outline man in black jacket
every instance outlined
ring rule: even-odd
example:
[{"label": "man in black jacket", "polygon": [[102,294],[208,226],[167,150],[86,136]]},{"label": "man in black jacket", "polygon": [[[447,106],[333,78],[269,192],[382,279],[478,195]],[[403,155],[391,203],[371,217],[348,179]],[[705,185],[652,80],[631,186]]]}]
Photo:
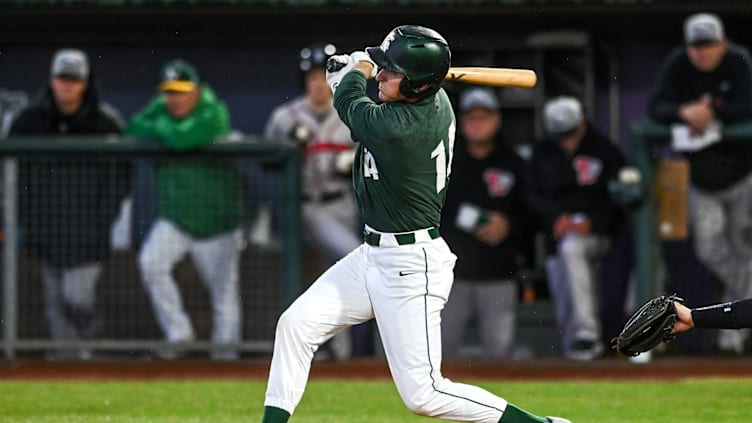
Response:
[{"label": "man in black jacket", "polygon": [[[102,269],[102,262],[110,253],[110,231],[121,201],[129,190],[130,169],[128,164],[121,162],[72,158],[46,160],[22,160],[19,166],[19,215],[23,233],[23,241],[27,254],[41,262],[47,317],[49,321],[51,337],[55,340],[67,340],[93,337],[96,328],[95,320],[96,281]],[[37,102],[20,114],[13,124],[10,132],[11,136],[38,135],[63,135],[118,134],[122,132],[122,122],[115,110],[100,101],[87,56],[81,50],[65,49],[57,52],[53,57],[49,83],[44,89]],[[88,351],[60,351],[56,358],[86,358]]]},{"label": "man in black jacket", "polygon": [[463,92],[460,101],[460,138],[456,147],[446,202],[442,213],[441,234],[458,257],[452,294],[442,313],[442,336],[444,357],[456,357],[471,318],[476,315],[485,358],[501,358],[509,356],[514,337],[516,321],[517,285],[515,281],[520,249],[520,237],[523,232],[523,197],[524,161],[498,138],[502,117],[494,91],[480,88],[473,88]]},{"label": "man in black jacket", "polygon": [[555,305],[558,324],[562,332],[562,348],[566,356],[573,359],[590,360],[600,355],[603,350],[597,309],[598,288],[595,276],[597,265],[606,255],[618,210],[611,200],[608,189],[608,181],[615,179],[624,162],[623,156],[611,142],[591,128],[585,121],[580,101],[572,97],[558,97],[545,102],[543,114],[544,127],[549,138],[535,144],[530,165],[528,204],[545,232],[549,257],[547,264],[548,281]]},{"label": "man in black jacket", "polygon": [[[746,119],[752,119],[752,71],[749,64],[750,54],[746,49],[728,42],[722,23],[717,16],[709,14],[695,14],[685,21],[685,46],[678,47],[666,60],[649,103],[649,114],[652,119],[665,124],[686,124],[693,133],[704,134],[714,123],[727,124]],[[752,225],[752,146],[747,142],[721,141],[698,150],[684,152],[690,163],[690,217],[695,248],[698,258],[721,279],[725,286],[727,299],[752,297],[752,241],[749,236]],[[743,340],[738,338],[739,333],[726,332],[722,338],[729,339],[728,348],[741,348]]]}]

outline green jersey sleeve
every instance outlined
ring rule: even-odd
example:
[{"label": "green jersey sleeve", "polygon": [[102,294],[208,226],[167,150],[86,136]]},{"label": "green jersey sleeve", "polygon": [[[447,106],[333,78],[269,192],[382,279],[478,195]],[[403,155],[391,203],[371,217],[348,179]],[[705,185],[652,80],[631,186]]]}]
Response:
[{"label": "green jersey sleeve", "polygon": [[400,114],[395,112],[395,108],[377,104],[366,95],[366,78],[360,71],[350,71],[342,80],[334,96],[334,106],[343,122],[350,128],[353,140],[359,142],[371,151],[378,153],[385,153],[392,143],[396,142],[402,134],[399,128],[403,123]]}]

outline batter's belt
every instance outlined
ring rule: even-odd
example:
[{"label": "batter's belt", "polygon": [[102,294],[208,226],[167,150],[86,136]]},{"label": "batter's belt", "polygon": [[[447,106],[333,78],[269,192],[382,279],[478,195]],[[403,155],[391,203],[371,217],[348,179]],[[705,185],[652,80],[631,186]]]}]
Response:
[{"label": "batter's belt", "polygon": [[440,234],[438,228],[433,227],[412,232],[400,233],[382,233],[374,232],[366,228],[364,231],[364,242],[369,245],[377,247],[398,246],[414,244],[419,241],[425,241],[439,238]]}]

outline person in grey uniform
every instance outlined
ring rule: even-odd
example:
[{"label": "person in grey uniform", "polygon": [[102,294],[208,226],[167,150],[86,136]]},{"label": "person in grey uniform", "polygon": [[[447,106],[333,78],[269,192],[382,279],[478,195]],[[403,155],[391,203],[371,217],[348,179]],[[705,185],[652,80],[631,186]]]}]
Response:
[{"label": "person in grey uniform", "polygon": [[515,335],[518,288],[515,278],[519,263],[525,216],[523,197],[525,162],[498,137],[502,119],[496,94],[491,90],[483,88],[472,88],[463,92],[460,98],[459,133],[445,205],[442,211],[441,234],[458,257],[452,294],[442,313],[442,337],[444,358],[455,358],[459,355],[470,320],[476,316],[484,357],[493,359],[510,357]]},{"label": "person in grey uniform", "polygon": [[608,182],[617,178],[619,170],[624,164],[624,158],[618,149],[607,139],[592,129],[585,119],[580,101],[573,97],[564,96],[551,99],[544,104],[543,117],[544,127],[549,139],[538,142],[534,148],[530,166],[528,205],[538,219],[545,232],[549,257],[546,264],[549,286],[556,310],[556,318],[562,334],[561,346],[566,357],[581,360],[590,360],[602,354],[601,329],[597,311],[598,283],[596,276],[598,266],[609,250],[615,219],[620,211],[610,198]]},{"label": "person in grey uniform", "polygon": [[[301,50],[300,67],[304,78],[305,94],[279,106],[272,112],[265,129],[265,137],[273,140],[290,139],[299,144],[304,153],[302,175],[303,220],[307,241],[316,246],[330,264],[345,256],[362,242],[355,203],[352,193],[351,170],[354,157],[354,145],[349,130],[340,119],[333,106],[332,93],[326,82],[326,60],[337,51],[332,44],[308,46]],[[334,338],[329,346],[335,359],[342,360],[349,358],[352,348],[348,330]]]},{"label": "person in grey uniform", "polygon": [[[683,124],[689,126],[694,133],[704,133],[714,124],[728,124],[752,118],[752,70],[750,66],[748,49],[727,41],[721,20],[715,15],[701,13],[689,17],[685,22],[685,45],[679,47],[666,59],[649,102],[649,117],[663,124]],[[752,297],[752,284],[749,277],[752,272],[752,242],[749,235],[752,228],[752,161],[750,155],[752,148],[748,142],[737,142],[721,140],[698,150],[683,152],[690,164],[690,219],[695,249],[698,257],[722,282],[725,288],[724,300]],[[741,351],[749,331],[722,331],[720,340],[722,349]]]}]

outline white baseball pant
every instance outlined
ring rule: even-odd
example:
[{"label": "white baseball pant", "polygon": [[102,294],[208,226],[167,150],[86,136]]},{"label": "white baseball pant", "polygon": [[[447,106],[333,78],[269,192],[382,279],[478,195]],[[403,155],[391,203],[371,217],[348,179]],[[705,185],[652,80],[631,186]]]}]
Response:
[{"label": "white baseball pant", "polygon": [[417,414],[457,421],[497,423],[507,405],[506,401],[478,387],[452,382],[441,375],[441,312],[448,298],[453,280],[453,269],[456,258],[442,238],[431,240],[426,230],[416,231],[416,243],[398,246],[392,234],[381,234],[380,247],[363,244],[332,266],[284,312],[278,321],[265,405],[282,409],[292,414],[302,398],[307,381],[313,355],[317,348],[333,335],[352,325],[376,318],[391,373],[399,393],[407,408]]},{"label": "white baseball pant", "polygon": [[[168,341],[176,342],[193,339],[194,331],[188,316],[184,309],[181,297],[172,274],[173,268],[186,254],[190,254],[204,284],[209,291],[213,312],[213,328],[212,339],[216,342],[234,343],[239,341],[241,332],[241,311],[239,293],[239,269],[241,234],[240,228],[208,239],[195,239],[166,219],[157,219],[144,244],[139,257],[139,261],[143,284],[150,297],[159,323]],[[217,358],[224,358],[217,354],[213,354]]]}]

